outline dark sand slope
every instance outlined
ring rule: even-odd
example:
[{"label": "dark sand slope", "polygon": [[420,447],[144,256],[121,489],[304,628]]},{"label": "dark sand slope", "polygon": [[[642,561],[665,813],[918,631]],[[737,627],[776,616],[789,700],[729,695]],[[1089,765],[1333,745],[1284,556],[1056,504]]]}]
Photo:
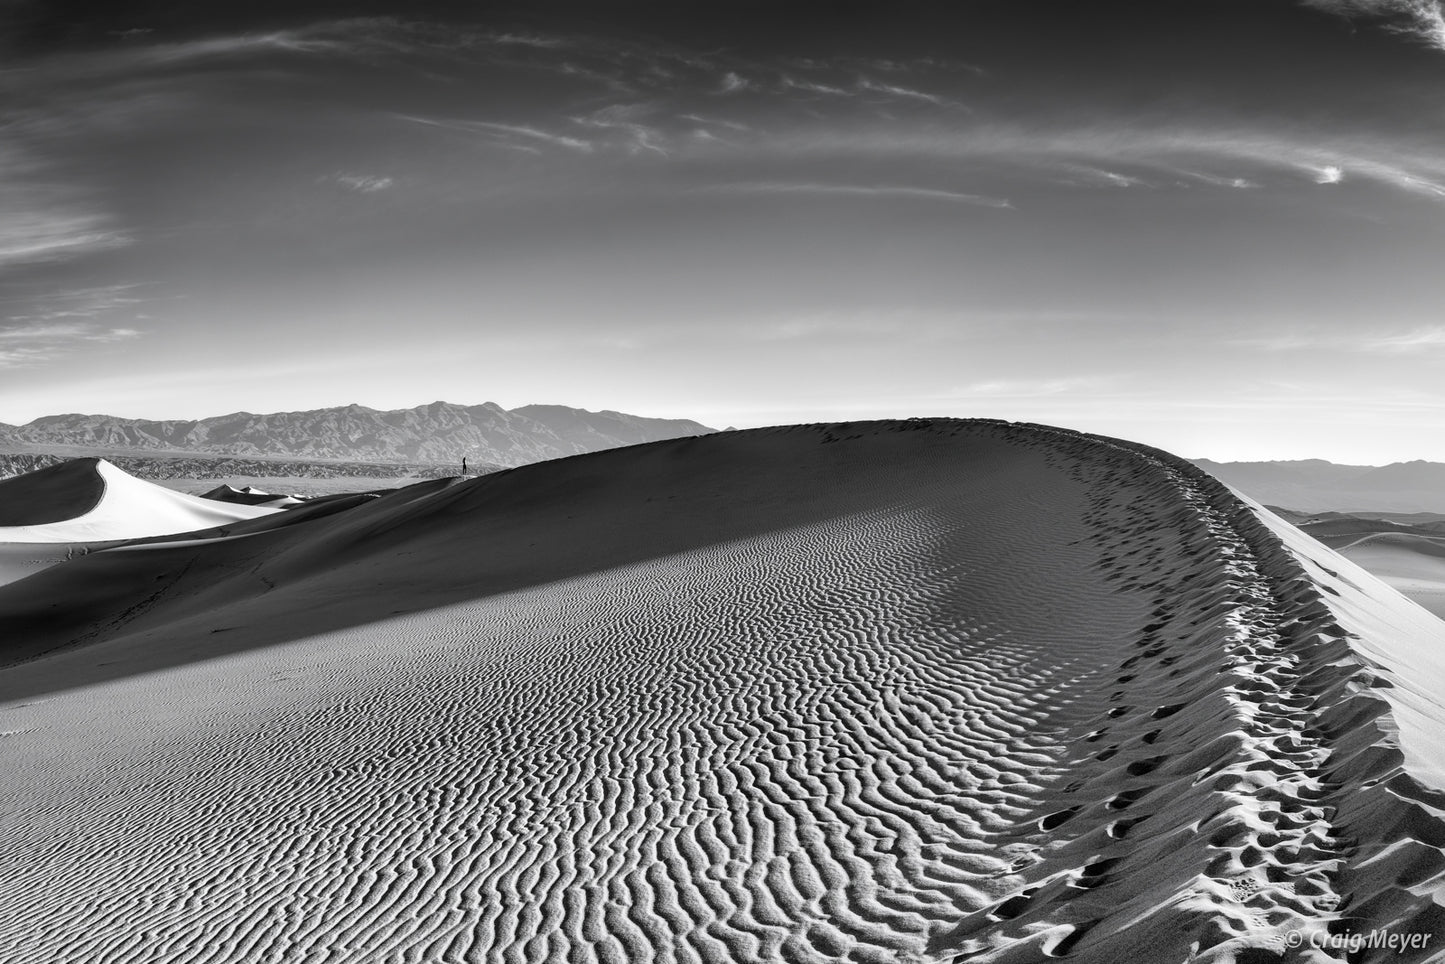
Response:
[{"label": "dark sand slope", "polygon": [[100,459],[87,458],[74,460],[11,478],[0,479],[0,527],[40,525],[68,520],[92,511],[100,502],[106,490],[105,482],[98,470]]},{"label": "dark sand slope", "polygon": [[278,509],[223,503],[179,493],[130,476],[102,458],[82,458],[0,482],[0,544],[44,544],[113,541],[189,531],[268,514]]},{"label": "dark sand slope", "polygon": [[[557,961],[1346,961],[1344,950],[1310,948],[1331,932],[1445,933],[1445,755],[1432,740],[1445,730],[1445,626],[1354,566],[1236,497],[1189,464],[1146,448],[1041,427],[943,421],[763,430],[652,444],[387,495],[330,516],[244,536],[100,551],[0,589],[0,640],[28,659],[1,675],[0,960],[63,962]],[[1363,952],[1350,960],[1422,961],[1442,948]],[[76,613],[60,630],[37,616],[61,599]]]},{"label": "dark sand slope", "polygon": [[[242,506],[235,509],[171,491],[130,476],[101,458],[82,458],[0,481],[0,587],[92,549],[133,538],[174,533],[273,515],[276,509]],[[0,633],[0,651],[16,643]]]}]

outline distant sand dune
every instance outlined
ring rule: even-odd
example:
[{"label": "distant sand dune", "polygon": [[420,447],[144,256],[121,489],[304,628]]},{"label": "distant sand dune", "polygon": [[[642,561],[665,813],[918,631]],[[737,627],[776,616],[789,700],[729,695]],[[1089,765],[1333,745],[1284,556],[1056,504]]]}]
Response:
[{"label": "distant sand dune", "polygon": [[76,543],[123,540],[198,530],[241,519],[254,518],[277,510],[273,508],[218,502],[175,492],[130,476],[103,459],[79,459],[11,479],[0,480],[0,543]]},{"label": "distant sand dune", "polygon": [[301,504],[302,500],[288,495],[277,495],[246,484],[241,490],[226,483],[201,494],[202,498],[210,500],[236,504],[279,508]]},{"label": "distant sand dune", "polygon": [[[1345,960],[1344,952],[1289,948],[1294,932],[1320,943],[1333,931],[1445,934],[1444,623],[1183,461],[1148,448],[1044,427],[940,420],[732,432],[571,458],[468,480],[427,483],[279,525],[260,519],[221,537],[95,551],[0,589],[0,753],[4,753],[0,960],[59,962],[664,962],[1181,961]],[[1361,960],[1425,961],[1433,947]]]},{"label": "distant sand dune", "polygon": [[106,483],[98,469],[99,459],[79,459],[11,478],[0,479],[0,527],[31,526],[66,521],[93,511],[106,491]]},{"label": "distant sand dune", "polygon": [[1445,537],[1431,537],[1408,534],[1382,533],[1363,537],[1337,549],[1342,555],[1355,562],[1439,617],[1445,618]]}]

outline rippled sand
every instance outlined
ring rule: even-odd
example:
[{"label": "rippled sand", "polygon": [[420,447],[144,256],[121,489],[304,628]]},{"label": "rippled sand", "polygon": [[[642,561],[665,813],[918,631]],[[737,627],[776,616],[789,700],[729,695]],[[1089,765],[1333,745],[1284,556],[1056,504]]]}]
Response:
[{"label": "rippled sand", "polygon": [[[0,588],[1,689],[0,960],[34,962],[1034,961],[1343,960],[1343,953],[1288,945],[1344,931],[1445,932],[1445,755],[1432,740],[1444,732],[1445,625],[1181,461],[1147,448],[1035,426],[937,420],[732,432],[577,457],[462,482],[426,483],[312,520],[228,537],[97,551]],[[1379,960],[1428,960],[1431,948]]]}]

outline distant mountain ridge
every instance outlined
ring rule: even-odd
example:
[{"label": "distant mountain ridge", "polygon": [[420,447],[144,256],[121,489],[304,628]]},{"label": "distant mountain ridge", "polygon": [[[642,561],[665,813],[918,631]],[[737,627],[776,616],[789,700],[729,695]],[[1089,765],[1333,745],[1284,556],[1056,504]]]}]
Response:
[{"label": "distant mountain ridge", "polygon": [[[275,478],[320,479],[411,479],[442,478],[460,474],[457,464],[378,462],[316,461],[276,459],[255,459],[217,455],[119,455],[109,452],[103,458],[129,475],[148,481],[195,479]],[[0,480],[37,471],[73,460],[73,455],[34,452],[0,453]],[[477,475],[499,470],[502,466],[469,460],[469,474]]]},{"label": "distant mountain ridge", "polygon": [[193,453],[256,458],[290,458],[409,463],[486,463],[508,467],[574,454],[716,431],[693,420],[640,417],[612,411],[597,412],[552,405],[528,405],[509,411],[494,403],[466,406],[439,401],[409,409],[385,411],[354,405],[306,411],[265,414],[242,412],[197,420],[148,420],[99,415],[66,414],[40,417],[22,426],[0,425],[0,443]]},{"label": "distant mountain ridge", "polygon": [[1445,512],[1445,463],[1418,460],[1381,466],[1341,465],[1318,459],[1292,461],[1220,463],[1198,458],[1194,464],[1259,502],[1308,513],[1331,511],[1348,512]]}]

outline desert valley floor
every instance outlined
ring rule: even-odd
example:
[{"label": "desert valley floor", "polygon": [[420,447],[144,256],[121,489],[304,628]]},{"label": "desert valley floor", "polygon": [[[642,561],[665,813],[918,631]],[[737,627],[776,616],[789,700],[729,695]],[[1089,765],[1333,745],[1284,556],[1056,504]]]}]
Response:
[{"label": "desert valley floor", "polygon": [[[755,430],[660,442],[285,510],[190,500],[87,460],[0,485],[0,766],[0,961],[22,964],[181,962],[936,962],[1432,961],[1445,946],[1445,623],[1184,461],[1143,446],[1039,426],[935,419]],[[1398,944],[1349,950],[1344,938],[1374,933]]]}]

